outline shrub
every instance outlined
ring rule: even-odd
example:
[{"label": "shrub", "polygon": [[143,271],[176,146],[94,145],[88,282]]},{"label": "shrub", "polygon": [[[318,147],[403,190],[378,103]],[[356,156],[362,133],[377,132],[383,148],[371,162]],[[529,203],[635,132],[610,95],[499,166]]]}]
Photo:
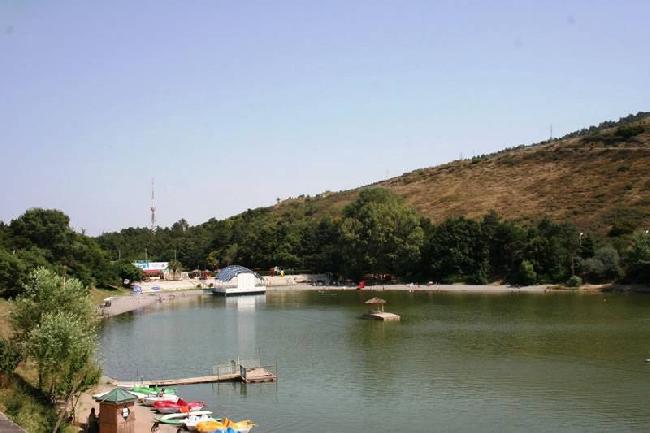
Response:
[{"label": "shrub", "polygon": [[527,260],[523,260],[520,265],[517,279],[519,283],[526,285],[535,284],[537,281],[537,274],[535,270],[534,271],[534,266],[531,262]]},{"label": "shrub", "polygon": [[620,262],[620,257],[617,250],[611,246],[605,246],[597,250],[592,258],[587,259],[580,261],[580,268],[582,273],[586,280],[594,283],[611,281],[619,279],[623,274]]},{"label": "shrub", "polygon": [[574,275],[569,278],[566,283],[566,286],[576,288],[582,285],[582,279],[578,276]]},{"label": "shrub", "polygon": [[7,340],[0,340],[0,373],[7,375],[12,374],[21,360],[20,354],[16,347]]},{"label": "shrub", "polygon": [[625,139],[633,137],[644,132],[644,127],[641,125],[625,125],[623,126],[619,126],[616,130],[615,135]]}]

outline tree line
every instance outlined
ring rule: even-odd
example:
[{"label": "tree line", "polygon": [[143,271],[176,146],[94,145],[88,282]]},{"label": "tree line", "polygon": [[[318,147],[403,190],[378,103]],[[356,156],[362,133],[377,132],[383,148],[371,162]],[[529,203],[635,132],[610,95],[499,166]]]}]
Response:
[{"label": "tree line", "polygon": [[571,223],[542,219],[530,222],[504,220],[493,212],[478,220],[456,217],[435,225],[406,205],[401,198],[382,188],[369,188],[361,191],[357,199],[344,208],[339,217],[315,216],[307,204],[279,211],[273,208],[259,208],[222,220],[211,219],[203,224],[192,226],[184,220],[154,231],[144,228],[130,228],[92,238],[71,229],[67,215],[55,210],[32,209],[8,224],[0,224],[0,286],[5,297],[17,295],[30,269],[40,265],[77,278],[85,285],[117,285],[125,279],[136,280],[142,275],[130,263],[137,259],[169,261],[177,257],[176,268],[215,270],[234,263],[262,271],[276,267],[308,272],[327,272],[338,278],[354,280],[387,277],[407,282],[480,283],[498,281],[516,284],[554,283],[580,284],[580,280],[592,283],[618,281],[650,283],[650,238],[642,228],[633,228],[607,236],[583,233]]},{"label": "tree line", "polygon": [[139,278],[142,274],[128,260],[113,260],[95,239],[73,230],[69,224],[69,217],[59,210],[34,208],[27,210],[24,214],[7,224],[0,222],[0,297],[14,297],[23,291],[32,270],[40,267],[49,269],[63,276],[72,276],[79,280],[84,287],[118,285],[125,278]]},{"label": "tree line", "polygon": [[183,219],[168,228],[159,228],[154,234],[151,230],[131,228],[97,237],[97,242],[113,257],[142,258],[146,247],[149,258],[166,260],[176,256],[185,269],[216,269],[235,263],[263,271],[277,266],[298,271],[329,272],[336,276],[356,280],[370,276],[388,275],[403,281],[420,281],[481,283],[497,281],[519,284],[552,283],[577,283],[576,276],[590,283],[617,281],[650,283],[650,239],[644,231],[630,228],[613,236],[600,236],[590,233],[582,233],[573,224],[542,219],[534,222],[505,221],[492,211],[479,220],[456,217],[435,225],[406,205],[401,198],[381,187],[361,190],[357,200],[345,207],[340,217],[314,217],[308,203],[286,209],[281,213],[272,208],[258,208],[224,220],[212,219],[201,225],[191,226]]}]

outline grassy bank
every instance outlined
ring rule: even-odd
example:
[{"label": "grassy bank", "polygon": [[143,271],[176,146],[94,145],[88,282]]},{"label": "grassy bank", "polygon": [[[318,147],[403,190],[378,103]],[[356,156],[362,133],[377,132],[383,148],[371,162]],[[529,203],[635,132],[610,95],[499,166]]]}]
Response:
[{"label": "grassy bank", "polygon": [[123,288],[105,289],[101,289],[93,288],[90,292],[93,304],[100,305],[105,298],[117,296],[122,296],[130,294],[129,290]]},{"label": "grassy bank", "polygon": [[[33,373],[28,366],[15,374],[2,378],[2,386],[0,389],[0,410],[7,415],[10,419],[30,433],[42,433],[51,432],[52,428],[56,421],[56,414],[54,409],[48,399],[35,387],[30,382],[25,376],[31,376]],[[72,428],[70,427],[63,432],[73,432]]]}]

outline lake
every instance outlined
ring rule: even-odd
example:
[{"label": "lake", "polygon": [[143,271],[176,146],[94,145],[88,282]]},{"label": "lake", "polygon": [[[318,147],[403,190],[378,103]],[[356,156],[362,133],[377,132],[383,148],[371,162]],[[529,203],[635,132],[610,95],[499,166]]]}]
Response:
[{"label": "lake", "polygon": [[[279,381],[275,384],[246,385],[229,383],[179,387],[179,394],[188,399],[206,401],[215,415],[257,421],[256,432],[310,433],[359,432],[523,432],[587,432],[602,431],[633,432],[650,431],[650,365],[643,362],[650,357],[650,296],[627,294],[463,294],[453,293],[273,291],[264,296],[224,299],[207,295],[185,304],[162,304],[148,311],[131,313],[105,321],[99,340],[105,374],[123,380],[187,377],[212,374],[212,365],[236,358],[254,358],[259,350],[264,365],[278,365]],[[378,322],[358,319],[366,309],[361,301],[377,295],[387,300],[386,310],[402,315],[402,322]]]}]

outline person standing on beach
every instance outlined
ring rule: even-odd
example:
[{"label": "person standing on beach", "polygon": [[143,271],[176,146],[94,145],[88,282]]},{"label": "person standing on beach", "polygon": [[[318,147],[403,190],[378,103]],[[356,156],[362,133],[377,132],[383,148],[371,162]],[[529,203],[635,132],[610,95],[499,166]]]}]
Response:
[{"label": "person standing on beach", "polygon": [[89,433],[98,433],[99,431],[99,426],[98,419],[95,412],[95,408],[93,407],[90,412],[87,422],[86,431]]}]

